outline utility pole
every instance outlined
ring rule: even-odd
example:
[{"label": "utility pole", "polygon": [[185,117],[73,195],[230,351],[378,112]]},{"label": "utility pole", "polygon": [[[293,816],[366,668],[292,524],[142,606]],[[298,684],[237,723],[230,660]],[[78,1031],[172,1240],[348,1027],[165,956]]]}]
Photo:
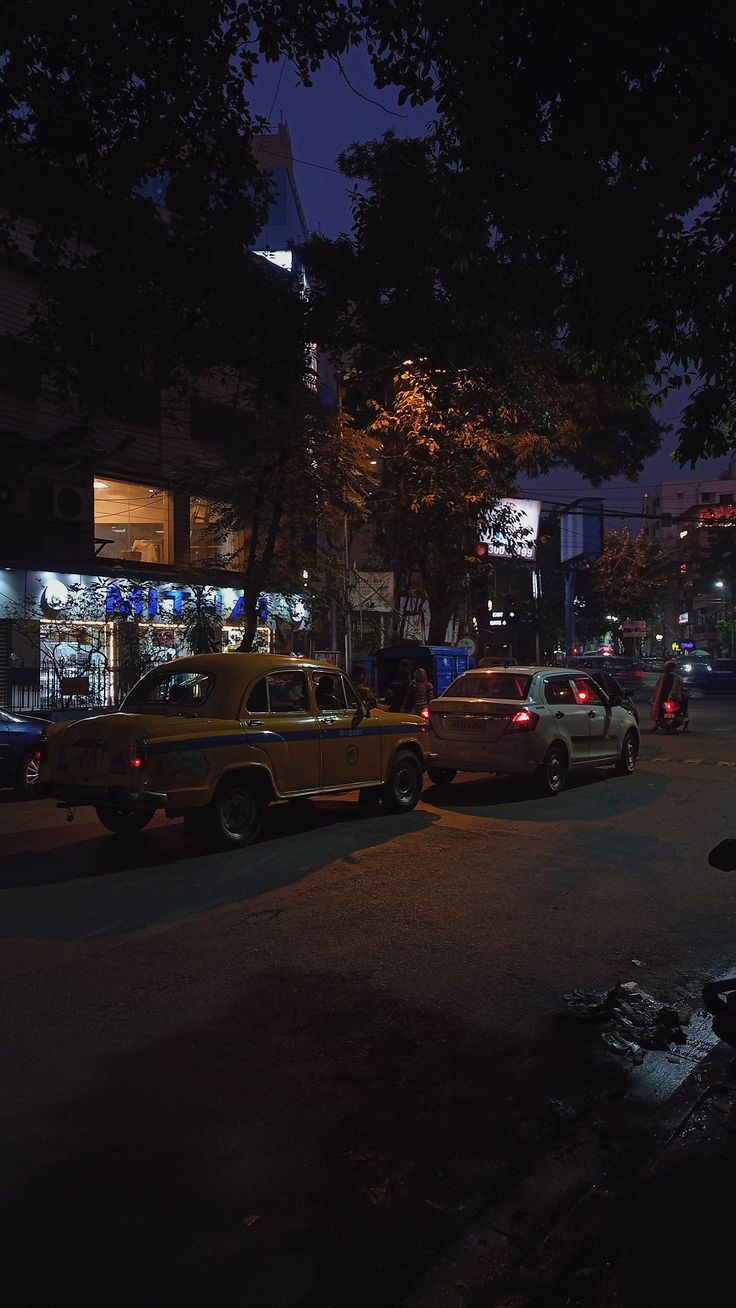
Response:
[{"label": "utility pole", "polygon": [[574,568],[568,568],[565,573],[565,616],[567,653],[571,652],[575,644],[575,613],[574,609],[575,591],[575,572]]},{"label": "utility pole", "polygon": [[540,605],[542,593],[541,584],[541,574],[535,562],[531,570],[531,584],[533,605],[536,665],[540,666],[541,661]]},{"label": "utility pole", "polygon": [[[347,510],[343,515],[342,570],[342,596],[344,623],[344,648],[345,670],[350,673],[352,662],[352,633],[350,599],[349,523]],[[338,429],[338,435],[341,442],[343,434],[343,398],[342,375],[337,371],[336,376],[336,390]]]}]

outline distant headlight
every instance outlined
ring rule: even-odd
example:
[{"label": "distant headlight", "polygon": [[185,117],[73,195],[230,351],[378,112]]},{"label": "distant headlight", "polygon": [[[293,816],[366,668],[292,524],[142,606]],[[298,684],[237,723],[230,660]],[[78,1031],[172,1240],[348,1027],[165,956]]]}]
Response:
[{"label": "distant headlight", "polygon": [[684,664],[683,667],[684,672],[688,673],[692,672],[693,669],[692,664]]}]

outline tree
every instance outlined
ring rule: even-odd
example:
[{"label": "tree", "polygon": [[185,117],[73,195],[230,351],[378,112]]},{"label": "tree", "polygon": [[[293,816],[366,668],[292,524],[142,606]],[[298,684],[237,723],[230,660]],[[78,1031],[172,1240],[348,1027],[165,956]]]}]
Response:
[{"label": "tree", "polygon": [[642,531],[634,537],[628,528],[606,533],[603,551],[590,574],[590,586],[592,597],[609,612],[613,610],[618,621],[607,625],[620,629],[621,622],[628,619],[645,619],[654,616],[661,605],[663,592],[672,587],[673,579],[672,561],[665,550]]},{"label": "tree", "polygon": [[[386,0],[327,0],[317,7],[292,0],[177,0],[160,7],[122,0],[101,7],[92,0],[31,0],[6,10],[0,84],[4,156],[0,196],[13,213],[31,218],[48,288],[44,325],[48,361],[60,383],[75,372],[97,305],[109,306],[108,358],[135,373],[160,351],[160,381],[187,376],[191,342],[213,319],[198,320],[198,272],[203,269],[228,302],[228,267],[258,227],[263,191],[246,147],[253,122],[246,99],[258,60],[290,59],[307,86],[320,63],[364,42],[379,86],[393,85],[413,104],[436,100],[438,150],[461,183],[447,195],[441,230],[455,237],[457,267],[463,261],[469,196],[499,248],[554,276],[556,324],[579,371],[635,398],[648,386],[656,400],[682,386],[688,393],[678,453],[683,462],[736,445],[731,268],[734,199],[731,92],[736,33],[721,0],[704,0],[695,13],[654,0],[640,14],[615,3],[595,15],[569,0],[550,6],[421,0],[403,9]],[[154,206],[141,192],[159,178],[175,220],[164,231]],[[11,246],[19,233],[11,220],[5,231]],[[65,333],[62,305],[77,327]]]},{"label": "tree", "polygon": [[436,370],[431,372],[420,365],[407,365],[396,379],[396,396],[390,408],[378,407],[369,431],[382,437],[384,474],[377,517],[379,542],[395,568],[402,593],[409,594],[413,573],[418,574],[430,608],[430,642],[441,644],[459,599],[459,587],[481,533],[502,526],[513,527],[508,510],[497,509],[497,499],[509,470],[503,466],[496,430],[483,406],[488,395],[478,395],[469,377]]},{"label": "tree", "polygon": [[222,428],[204,460],[182,472],[182,484],[208,496],[213,510],[212,545],[234,534],[242,536],[242,544],[228,564],[237,568],[244,599],[243,649],[250,650],[256,629],[259,597],[266,590],[279,590],[290,596],[304,590],[303,569],[312,570],[317,558],[317,531],[324,541],[341,532],[345,514],[351,519],[361,514],[371,470],[364,446],[349,423],[321,404],[315,395],[298,383],[279,378],[280,396],[251,387],[246,410],[231,407],[230,416],[236,421]]},{"label": "tree", "polygon": [[[568,0],[553,5],[503,5],[462,0],[450,7],[424,0],[402,11],[382,0],[352,6],[334,5],[322,9],[322,21],[352,40],[358,32],[367,42],[379,85],[395,85],[413,103],[437,102],[436,138],[443,156],[476,195],[501,246],[560,273],[556,318],[579,369],[635,396],[645,384],[657,401],[682,389],[687,393],[677,453],[682,463],[736,448],[736,385],[732,363],[736,344],[731,267],[734,202],[732,89],[736,30],[720,0],[706,0],[695,14],[655,0],[642,11],[615,3],[595,14]],[[467,219],[456,195],[448,197],[444,227],[456,230],[460,252]],[[298,59],[298,35],[290,49]]]},{"label": "tree", "polygon": [[[521,472],[534,477],[556,466],[572,465],[595,483],[622,470],[635,477],[646,455],[656,449],[661,435],[643,394],[627,405],[606,382],[576,372],[556,323],[557,274],[497,247],[464,177],[446,165],[428,141],[398,140],[389,132],[381,140],[352,148],[340,161],[347,176],[364,184],[353,196],[354,232],[335,242],[313,237],[303,252],[310,272],[313,335],[335,357],[349,360],[348,405],[368,438],[379,436],[383,443],[383,483],[375,506],[380,540],[403,594],[410,594],[414,573],[420,577],[423,597],[430,598],[432,640],[440,641],[466,582],[474,545],[493,524],[499,497],[511,494]],[[460,266],[455,233],[443,226],[443,211],[463,198],[466,244]]]}]

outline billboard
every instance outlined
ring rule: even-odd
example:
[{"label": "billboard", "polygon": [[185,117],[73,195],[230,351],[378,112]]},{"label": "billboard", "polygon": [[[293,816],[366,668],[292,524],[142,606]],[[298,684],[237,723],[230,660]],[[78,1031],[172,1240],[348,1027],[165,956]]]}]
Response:
[{"label": "billboard", "polygon": [[536,547],[541,509],[541,501],[512,498],[502,498],[498,504],[498,509],[504,511],[505,521],[490,533],[482,536],[482,541],[488,545],[489,555],[497,558],[518,559],[534,562],[536,557]]},{"label": "billboard", "polygon": [[561,562],[572,566],[594,561],[601,554],[603,546],[603,500],[596,498],[585,498],[576,501],[560,514],[561,542]]}]

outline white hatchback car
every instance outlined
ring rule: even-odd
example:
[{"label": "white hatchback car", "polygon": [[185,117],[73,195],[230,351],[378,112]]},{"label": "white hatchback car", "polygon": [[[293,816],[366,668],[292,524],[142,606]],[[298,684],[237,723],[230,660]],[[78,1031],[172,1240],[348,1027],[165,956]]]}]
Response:
[{"label": "white hatchback car", "polygon": [[611,765],[624,775],[634,772],[640,745],[640,733],[632,711],[608,702],[601,688],[579,669],[497,666],[480,668],[462,674],[429,708],[432,736],[429,748],[434,756],[427,775],[437,784],[451,783],[457,771],[514,774],[533,777],[544,794],[555,794],[563,789],[569,771]]}]

